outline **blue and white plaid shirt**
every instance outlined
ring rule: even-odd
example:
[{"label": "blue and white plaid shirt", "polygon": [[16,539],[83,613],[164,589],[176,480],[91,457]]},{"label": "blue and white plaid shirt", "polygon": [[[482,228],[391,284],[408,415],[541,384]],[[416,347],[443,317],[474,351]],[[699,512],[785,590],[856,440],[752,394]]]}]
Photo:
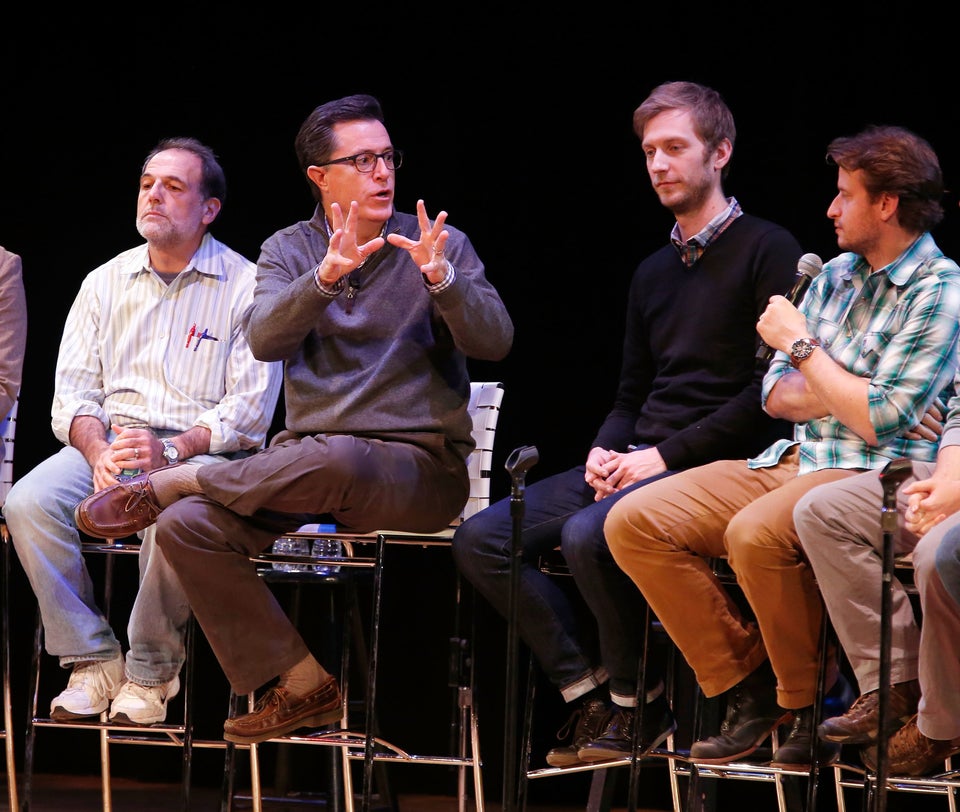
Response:
[{"label": "blue and white plaid shirt", "polygon": [[[873,447],[831,415],[795,425],[793,440],[780,440],[747,463],[752,469],[775,465],[787,449],[799,443],[799,475],[824,468],[877,469],[898,456],[927,461],[935,460],[938,442],[903,437],[903,433],[916,426],[927,409],[940,397],[944,404],[954,395],[960,312],[960,266],[944,256],[929,233],[924,233],[895,261],[873,273],[863,257],[847,252],[828,262],[813,281],[799,308],[806,316],[809,336],[819,339],[821,350],[850,372],[869,379],[868,409],[879,445]],[[764,405],[777,380],[794,371],[787,354],[777,351],[764,378],[762,396]]]}]

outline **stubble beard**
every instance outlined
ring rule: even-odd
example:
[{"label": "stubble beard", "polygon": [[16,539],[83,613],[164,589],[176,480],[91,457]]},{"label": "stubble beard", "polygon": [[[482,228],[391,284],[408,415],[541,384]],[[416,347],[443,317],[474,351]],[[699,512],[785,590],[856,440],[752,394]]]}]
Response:
[{"label": "stubble beard", "polygon": [[706,179],[701,178],[695,185],[685,184],[685,191],[675,200],[667,206],[675,216],[683,216],[698,211],[706,202],[709,198],[712,187]]},{"label": "stubble beard", "polygon": [[181,237],[177,229],[173,224],[166,220],[157,223],[149,222],[138,217],[137,224],[137,229],[140,234],[148,243],[161,249],[172,247],[180,241]]}]

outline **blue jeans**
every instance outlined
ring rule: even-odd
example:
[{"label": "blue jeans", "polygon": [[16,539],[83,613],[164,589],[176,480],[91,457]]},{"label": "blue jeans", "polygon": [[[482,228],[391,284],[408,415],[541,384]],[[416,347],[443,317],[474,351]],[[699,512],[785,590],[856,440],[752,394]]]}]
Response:
[{"label": "blue jeans", "polygon": [[[113,659],[122,653],[120,644],[104,614],[96,604],[93,584],[87,569],[74,519],[74,507],[93,492],[92,469],[81,453],[68,445],[16,481],[9,493],[3,509],[15,549],[37,599],[44,628],[45,648],[64,668],[80,661]],[[164,684],[178,674],[185,658],[184,635],[191,611],[175,574],[154,545],[155,526],[143,532],[139,563],[139,588],[128,622],[129,651],[125,666],[126,676],[138,684],[152,686]],[[202,455],[190,461],[219,462],[219,457]]]},{"label": "blue jeans", "polygon": [[947,592],[960,605],[960,525],[946,532],[939,545],[935,555],[935,566],[938,574]]},{"label": "blue jeans", "polygon": [[[644,635],[645,603],[639,590],[614,562],[603,534],[603,523],[611,507],[624,495],[673,471],[639,482],[595,503],[595,490],[584,482],[585,466],[580,466],[525,486],[523,503],[524,511],[521,533],[521,569],[518,602],[518,632],[547,676],[568,702],[609,679],[610,692],[621,704],[633,705]],[[460,573],[506,618],[509,611],[513,520],[508,497],[473,515],[456,530],[451,551]],[[539,556],[559,546],[577,587],[592,617],[583,617],[575,599],[556,577],[539,571]],[[646,689],[655,687],[663,675],[648,662]]]}]

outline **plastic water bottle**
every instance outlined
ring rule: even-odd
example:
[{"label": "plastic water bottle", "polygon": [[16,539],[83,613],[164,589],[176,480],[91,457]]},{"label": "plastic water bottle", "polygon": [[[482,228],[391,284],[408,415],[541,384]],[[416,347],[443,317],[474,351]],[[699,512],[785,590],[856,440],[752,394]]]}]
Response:
[{"label": "plastic water bottle", "polygon": [[[343,558],[343,547],[340,540],[320,537],[313,539],[312,545],[306,554],[318,558]],[[333,533],[337,532],[337,525],[330,523],[313,523],[300,526],[301,532],[314,534],[321,536],[325,533]],[[310,565],[307,569],[320,574],[332,574],[340,571],[340,566],[324,562],[318,564]]]},{"label": "plastic water bottle", "polygon": [[[312,543],[311,556],[318,558],[342,558],[343,550],[341,541],[338,539],[324,538],[315,538]],[[332,564],[325,562],[324,563],[313,565],[312,570],[320,574],[329,574],[338,573],[341,569],[339,565]]]},{"label": "plastic water bottle", "polygon": [[[310,556],[310,540],[305,538],[280,537],[273,542],[272,553],[279,555],[302,556]],[[308,571],[312,565],[306,564],[293,563],[274,561],[271,566],[275,570],[289,572],[297,572]]]}]

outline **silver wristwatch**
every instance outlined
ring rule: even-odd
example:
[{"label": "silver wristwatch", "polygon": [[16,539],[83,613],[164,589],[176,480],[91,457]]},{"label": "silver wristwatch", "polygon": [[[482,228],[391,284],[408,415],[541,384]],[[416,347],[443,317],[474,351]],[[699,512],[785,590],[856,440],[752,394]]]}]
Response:
[{"label": "silver wristwatch", "polygon": [[177,448],[171,440],[167,439],[161,439],[161,442],[164,448],[162,454],[167,461],[168,464],[173,464],[178,462],[180,454]]}]

